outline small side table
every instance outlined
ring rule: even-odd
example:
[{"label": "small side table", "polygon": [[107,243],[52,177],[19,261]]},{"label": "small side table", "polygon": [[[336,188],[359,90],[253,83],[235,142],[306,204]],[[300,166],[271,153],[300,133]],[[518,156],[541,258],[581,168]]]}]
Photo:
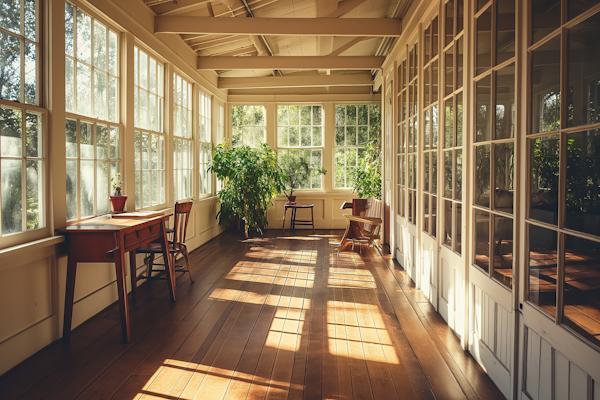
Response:
[{"label": "small side table", "polygon": [[[287,211],[288,209],[292,209],[292,213],[290,229],[291,231],[295,230],[295,225],[311,225],[313,230],[313,234],[315,233],[314,222],[314,214],[313,210],[314,208],[314,204],[306,205],[302,205],[286,203],[284,206],[284,208],[282,234],[285,232],[285,223]],[[298,209],[307,209],[310,208],[311,212],[311,220],[296,220],[296,213]]]}]

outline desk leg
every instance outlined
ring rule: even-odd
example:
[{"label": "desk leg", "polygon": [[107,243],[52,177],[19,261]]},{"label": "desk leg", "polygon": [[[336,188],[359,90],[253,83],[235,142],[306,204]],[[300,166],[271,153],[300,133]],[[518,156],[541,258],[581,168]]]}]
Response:
[{"label": "desk leg", "polygon": [[314,207],[311,207],[311,218],[312,224],[313,234],[315,234],[314,219],[314,213],[313,211]]},{"label": "desk leg", "polygon": [[159,238],[161,245],[163,254],[163,258],[165,261],[165,273],[167,280],[170,297],[173,302],[176,300],[175,289],[174,266],[174,261],[171,256],[169,250],[169,246],[167,237],[166,228],[165,224],[163,219],[162,226],[162,233]]},{"label": "desk leg", "polygon": [[341,240],[338,250],[338,256],[340,252],[345,245],[345,241],[347,240],[348,235],[350,231],[351,223],[350,225],[350,220],[346,219],[347,225],[346,230]]},{"label": "desk leg", "polygon": [[74,256],[70,255],[68,256],[67,275],[66,283],[65,304],[64,312],[63,331],[63,341],[68,342],[70,341],[72,321],[75,282],[76,276],[77,260]]},{"label": "desk leg", "polygon": [[285,230],[285,224],[287,209],[284,205],[283,221],[282,231],[282,235],[284,234]]},{"label": "desk leg", "polygon": [[122,250],[122,238],[118,248],[115,252],[115,263],[117,287],[119,300],[119,307],[121,320],[122,338],[124,343],[128,343],[130,339],[130,329],[128,307],[128,297],[126,289],[126,279],[125,256]]},{"label": "desk leg", "polygon": [[131,287],[132,299],[136,299],[137,295],[137,279],[136,256],[136,251],[135,249],[129,252],[130,266],[130,275]]}]

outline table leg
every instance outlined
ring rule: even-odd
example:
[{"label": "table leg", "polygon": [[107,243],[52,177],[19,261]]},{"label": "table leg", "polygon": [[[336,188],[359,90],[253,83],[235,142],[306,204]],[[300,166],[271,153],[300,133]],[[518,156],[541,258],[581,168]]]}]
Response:
[{"label": "table leg", "polygon": [[168,285],[169,293],[172,302],[176,300],[175,290],[174,267],[174,261],[171,256],[169,250],[169,243],[167,237],[167,233],[165,224],[163,219],[161,228],[162,232],[159,239],[161,244],[164,262],[165,262],[165,273]]},{"label": "table leg", "polygon": [[315,234],[314,219],[314,215],[313,208],[315,207],[311,207],[311,218],[312,222],[313,234]]},{"label": "table leg", "polygon": [[130,275],[131,287],[132,299],[136,299],[137,295],[137,278],[136,251],[135,249],[129,252],[130,264]]},{"label": "table leg", "polygon": [[295,229],[296,210],[296,209],[297,208],[292,208],[291,226],[291,231],[294,231]]},{"label": "table leg", "polygon": [[77,260],[74,256],[70,255],[68,256],[67,273],[66,285],[65,302],[64,312],[63,331],[63,341],[68,342],[70,341],[71,332],[72,318],[74,295],[75,282],[76,276]]},{"label": "table leg", "polygon": [[347,225],[346,230],[340,242],[340,244],[338,250],[338,256],[341,250],[343,246],[344,248],[345,242],[346,240],[350,231],[350,220],[346,219]]},{"label": "table leg", "polygon": [[282,235],[284,234],[285,228],[285,224],[287,209],[284,205],[283,221],[282,231]]},{"label": "table leg", "polygon": [[115,263],[117,287],[119,300],[119,306],[121,322],[122,338],[124,343],[128,343],[130,339],[130,330],[128,306],[128,300],[126,284],[125,254],[123,253],[122,248],[123,239],[120,238],[119,248],[115,252]]}]

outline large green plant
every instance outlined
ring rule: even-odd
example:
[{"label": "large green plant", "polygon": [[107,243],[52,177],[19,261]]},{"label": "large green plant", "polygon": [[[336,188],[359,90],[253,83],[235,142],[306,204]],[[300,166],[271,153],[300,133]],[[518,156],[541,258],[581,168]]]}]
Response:
[{"label": "large green plant", "polygon": [[247,146],[232,147],[227,143],[215,147],[214,157],[209,167],[223,183],[219,196],[221,202],[220,209],[217,215],[221,226],[226,225],[236,217],[245,222],[245,236],[248,237],[248,228],[255,228],[259,230],[268,224],[265,212],[273,205],[271,199],[283,191],[283,175],[277,163],[277,154],[267,144],[263,144],[258,148],[251,148]]},{"label": "large green plant", "polygon": [[381,114],[372,112],[370,117],[369,134],[369,139],[365,147],[364,155],[359,158],[359,166],[353,191],[354,190],[359,198],[364,198],[371,197],[381,200],[382,184],[382,160],[381,137]]}]

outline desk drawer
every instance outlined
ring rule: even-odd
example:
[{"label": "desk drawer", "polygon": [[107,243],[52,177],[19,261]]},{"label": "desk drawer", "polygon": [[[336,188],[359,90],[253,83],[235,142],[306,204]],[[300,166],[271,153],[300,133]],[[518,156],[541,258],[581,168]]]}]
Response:
[{"label": "desk drawer", "polygon": [[146,227],[137,231],[129,233],[124,235],[124,243],[125,251],[128,251],[132,248],[134,248],[143,243],[146,243],[155,240],[159,238],[161,233],[161,221],[158,221],[158,223]]}]

